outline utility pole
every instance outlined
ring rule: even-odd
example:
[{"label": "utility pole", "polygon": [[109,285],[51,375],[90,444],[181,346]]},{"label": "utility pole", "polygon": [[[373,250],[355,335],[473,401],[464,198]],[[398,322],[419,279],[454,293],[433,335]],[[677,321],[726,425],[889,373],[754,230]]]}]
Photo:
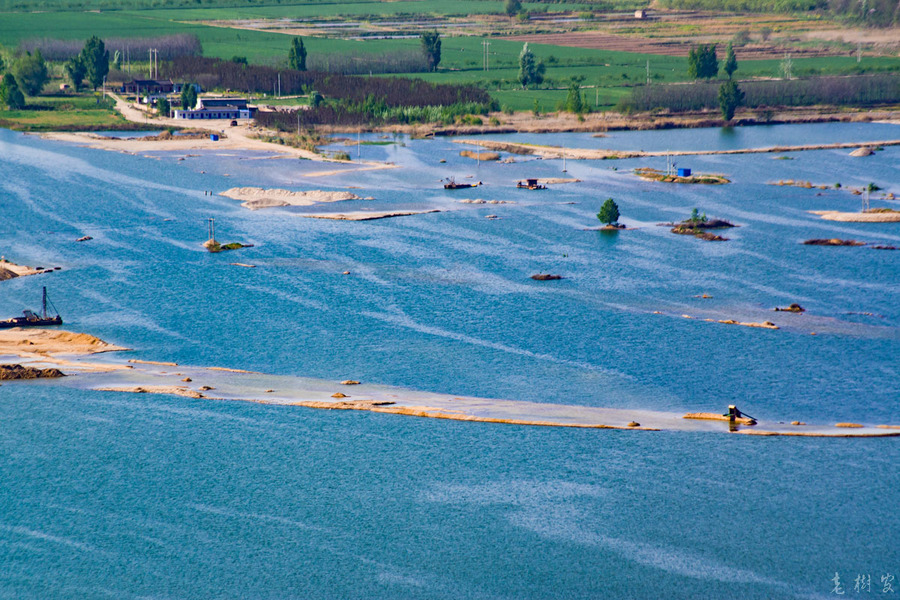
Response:
[{"label": "utility pole", "polygon": [[208,234],[210,242],[214,242],[215,238],[214,219],[209,217],[208,222]]},{"label": "utility pole", "polygon": [[153,78],[153,50],[149,48],[148,53],[149,71],[148,78],[151,79]]},{"label": "utility pole", "polygon": [[858,41],[857,50],[857,63],[861,63],[861,41]]},{"label": "utility pole", "polygon": [[281,80],[280,71],[278,74],[278,95],[280,98],[281,94]]},{"label": "utility pole", "polygon": [[649,85],[651,81],[650,76],[650,62],[648,58],[646,65],[646,69],[647,85]]},{"label": "utility pole", "polygon": [[489,49],[491,42],[486,40],[482,42],[483,48],[483,71],[489,71]]}]

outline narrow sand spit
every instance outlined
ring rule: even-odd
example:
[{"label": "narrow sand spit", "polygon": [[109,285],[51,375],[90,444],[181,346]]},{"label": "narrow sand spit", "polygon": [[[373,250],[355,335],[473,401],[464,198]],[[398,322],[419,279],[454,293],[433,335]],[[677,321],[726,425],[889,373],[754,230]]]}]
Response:
[{"label": "narrow sand spit", "polygon": [[718,413],[696,413],[685,417],[677,413],[628,409],[618,409],[455,396],[365,384],[354,386],[351,397],[338,391],[340,382],[226,371],[214,378],[216,398],[205,395],[211,387],[194,383],[192,388],[179,381],[209,381],[216,369],[180,366],[177,373],[149,370],[112,373],[103,377],[108,380],[97,390],[124,392],[171,394],[196,399],[244,401],[264,404],[328,410],[353,410],[481,423],[535,426],[652,431],[669,430],[673,431],[757,433],[761,435],[798,435],[832,437],[877,437],[900,436],[896,426],[862,426],[851,431],[831,424],[813,425],[788,424],[770,421],[752,427],[748,421],[739,421],[734,426]]},{"label": "narrow sand spit", "polygon": [[363,221],[397,217],[442,212],[438,209],[430,209],[432,210],[410,211],[401,211],[369,212],[360,211],[345,213],[329,213],[307,214],[300,215],[306,218],[310,218],[349,221]]},{"label": "narrow sand spit", "polygon": [[349,192],[341,191],[324,191],[320,190],[298,191],[293,191],[282,189],[267,189],[252,187],[243,187],[241,188],[232,188],[219,194],[223,196],[242,201],[242,206],[251,210],[256,210],[266,208],[290,206],[312,206],[317,204],[362,199],[361,197]]},{"label": "narrow sand spit", "polygon": [[[621,159],[642,157],[712,155],[760,153],[779,153],[796,151],[851,148],[858,148],[862,145],[858,142],[808,145],[782,146],[725,150],[679,151],[670,152],[662,151],[652,151],[566,148],[489,140],[462,139],[453,141],[457,143],[479,146],[490,150],[503,151],[519,154],[534,155],[550,159],[558,159],[563,158],[587,160]],[[875,142],[867,142],[866,145],[879,146],[891,146],[900,145],[900,140],[886,140]]]},{"label": "narrow sand spit", "polygon": [[876,223],[900,222],[900,211],[884,212],[847,212],[823,210],[824,211],[808,211],[809,213],[819,215],[822,219],[841,222]]},{"label": "narrow sand spit", "polygon": [[[368,166],[361,167],[310,172],[302,174],[302,176],[310,178],[315,177],[323,177],[341,175],[366,171],[400,168],[398,165],[391,163],[364,163]],[[351,164],[357,165],[360,163],[356,162]]]},{"label": "narrow sand spit", "polygon": [[537,183],[548,185],[555,184],[559,184],[574,183],[581,182],[582,180],[575,178],[539,178]]},{"label": "narrow sand spit", "polygon": [[180,396],[195,399],[203,399],[201,398],[214,399],[208,397],[185,386],[117,386],[115,387],[99,387],[94,389],[97,391],[108,391],[119,392],[142,393],[167,394]]},{"label": "narrow sand spit", "polygon": [[[102,365],[86,359],[65,362],[40,353],[87,354],[121,349],[89,335],[62,331],[13,329],[0,332],[0,354],[20,353],[23,346],[29,349],[23,354],[30,363],[65,363],[70,373],[91,373],[89,377],[68,377],[55,381],[51,384],[124,393],[142,393],[174,395],[195,400],[228,400],[335,410],[363,410],[400,415],[497,424],[653,431],[664,430],[726,433],[735,429],[713,412],[716,420],[686,419],[679,413],[630,409],[620,409],[457,396],[367,384],[355,384],[352,389],[342,386],[342,382],[255,373],[232,368],[179,366],[174,371],[170,368],[174,363],[132,360],[132,365]],[[805,425],[801,428],[774,421],[761,421],[757,427],[740,424],[736,432],[763,435],[796,435],[838,437],[877,437],[900,436],[898,425],[860,425],[850,429],[833,425]],[[337,392],[342,388],[353,396]],[[209,390],[215,390],[215,396],[206,395]],[[27,381],[16,385],[30,385]]]},{"label": "narrow sand spit", "polygon": [[24,328],[12,328],[10,329],[0,329],[0,355],[13,355],[23,357],[46,356],[59,354],[76,355],[85,355],[106,352],[128,350],[127,348],[117,346],[105,342],[91,335],[60,330]]}]

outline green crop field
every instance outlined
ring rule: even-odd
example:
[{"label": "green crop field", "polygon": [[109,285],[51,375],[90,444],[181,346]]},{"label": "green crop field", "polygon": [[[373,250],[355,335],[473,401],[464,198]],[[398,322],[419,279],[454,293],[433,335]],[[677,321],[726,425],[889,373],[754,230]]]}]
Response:
[{"label": "green crop field", "polygon": [[[12,13],[0,14],[0,43],[12,51],[22,40],[38,38],[86,39],[95,34],[103,38],[142,38],[184,33],[198,36],[206,56],[225,58],[245,56],[253,63],[284,65],[292,36],[279,33],[212,26],[202,22],[242,19],[310,19],[343,16],[350,22],[364,21],[367,16],[397,17],[398,21],[413,21],[419,16],[496,13],[503,9],[500,0],[455,0],[448,2],[403,0],[396,2],[313,2],[285,5],[85,12]],[[543,110],[553,110],[566,96],[568,86],[574,81],[583,86],[588,105],[610,108],[634,86],[646,84],[648,63],[652,83],[668,83],[688,80],[686,58],[656,55],[584,49],[538,44],[529,45],[535,54],[546,66],[545,83],[540,89],[522,90],[518,83],[518,59],[523,43],[490,37],[489,71],[483,68],[483,36],[443,36],[441,69],[434,73],[407,74],[437,83],[471,83],[485,87],[502,106],[518,110],[531,110],[536,99]],[[358,56],[419,49],[418,38],[360,40],[306,36],[304,40],[310,57],[336,54]],[[793,75],[800,76],[900,70],[899,57],[864,57],[860,64],[851,56],[793,59]],[[740,61],[737,78],[781,76],[781,60]],[[553,10],[578,9],[582,4],[539,5]],[[140,57],[131,57],[136,69],[140,69]],[[95,117],[85,114],[82,119],[89,120]]]}]

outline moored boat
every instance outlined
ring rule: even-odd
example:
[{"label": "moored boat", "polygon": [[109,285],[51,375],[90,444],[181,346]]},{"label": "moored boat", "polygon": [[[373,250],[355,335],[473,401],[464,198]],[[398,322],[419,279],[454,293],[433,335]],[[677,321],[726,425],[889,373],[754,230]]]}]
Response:
[{"label": "moored boat", "polygon": [[482,182],[472,183],[458,183],[451,177],[448,182],[444,184],[444,189],[464,189],[477,187],[483,184]]}]

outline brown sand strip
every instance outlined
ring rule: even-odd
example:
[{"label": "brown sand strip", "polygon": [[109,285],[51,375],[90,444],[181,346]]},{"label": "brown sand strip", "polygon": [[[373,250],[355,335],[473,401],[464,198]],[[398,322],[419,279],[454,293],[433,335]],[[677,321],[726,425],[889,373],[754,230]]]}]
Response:
[{"label": "brown sand strip", "polygon": [[392,212],[367,212],[333,213],[307,214],[299,215],[308,218],[348,221],[364,221],[415,215],[442,212],[438,209],[431,210]]},{"label": "brown sand strip", "polygon": [[900,432],[873,433],[859,434],[850,433],[842,434],[835,434],[820,432],[774,432],[772,431],[743,429],[733,433],[748,435],[771,436],[815,437],[843,438],[896,437],[900,436]]},{"label": "brown sand strip", "polygon": [[[683,416],[684,419],[704,420],[721,421],[730,422],[731,420],[729,416],[716,413],[701,412],[703,413],[689,413]],[[741,417],[734,420],[735,424],[748,425],[752,425],[756,423],[756,420]]]},{"label": "brown sand strip", "polygon": [[364,410],[374,412],[412,416],[472,422],[493,423],[533,426],[566,427],[572,428],[659,431],[660,429],[636,426],[616,426],[601,424],[583,424],[517,419],[505,419],[470,415],[460,412],[431,407],[396,406],[389,402],[363,401],[324,402],[308,401],[295,402],[290,405],[324,409],[353,410]]},{"label": "brown sand strip", "polygon": [[92,388],[97,391],[104,391],[138,393],[167,394],[176,395],[188,398],[197,399],[213,399],[202,394],[185,386],[169,386],[159,385],[157,386],[130,386],[104,387]]},{"label": "brown sand strip", "polygon": [[[816,144],[723,150],[673,151],[632,151],[601,149],[585,149],[565,148],[489,140],[461,139],[453,142],[480,146],[492,150],[541,156],[545,158],[562,158],[595,160],[666,156],[688,156],[767,153],[777,153],[814,150],[856,148],[863,145],[857,142],[846,143]],[[893,146],[900,145],[900,140],[887,140],[865,143],[874,146]]]},{"label": "brown sand strip", "polygon": [[153,361],[136,359],[129,359],[128,361],[129,363],[142,364],[154,365],[165,366],[172,366],[174,367],[179,365],[174,362]]}]

